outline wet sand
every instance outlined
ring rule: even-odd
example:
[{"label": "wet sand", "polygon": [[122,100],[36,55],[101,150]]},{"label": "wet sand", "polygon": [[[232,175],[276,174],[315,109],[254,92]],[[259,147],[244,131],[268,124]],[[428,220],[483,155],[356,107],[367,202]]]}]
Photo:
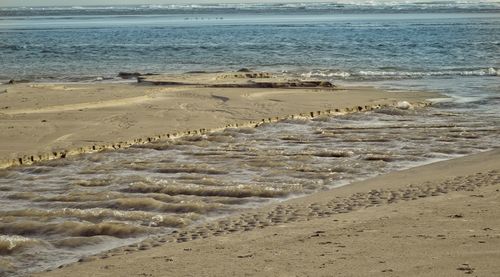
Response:
[{"label": "wet sand", "polygon": [[500,221],[497,215],[500,211],[500,149],[392,173],[339,188],[284,202],[183,230],[163,238],[113,250],[54,271],[42,273],[34,276],[259,276],[458,276],[471,274],[475,276],[498,276],[500,272]]},{"label": "wet sand", "polygon": [[224,77],[222,83],[213,81],[209,82],[206,77],[184,75],[176,79],[190,79],[190,83],[177,83],[169,85],[155,85],[154,81],[162,80],[158,76],[152,81],[145,80],[141,83],[116,84],[108,83],[92,83],[82,84],[74,83],[60,84],[38,83],[24,83],[0,86],[0,104],[0,168],[21,164],[30,164],[35,161],[46,160],[107,149],[116,149],[169,137],[202,132],[232,126],[253,126],[264,121],[273,121],[294,115],[315,116],[323,114],[371,109],[380,105],[394,105],[399,101],[418,103],[437,96],[433,93],[425,92],[389,92],[366,87],[331,88],[323,84],[292,82],[294,87],[286,87],[282,79],[266,77],[264,81],[249,81],[242,77]]},{"label": "wet sand", "polygon": [[[280,120],[294,128],[300,117],[314,118],[315,128],[307,140],[305,132],[283,137],[249,135],[257,129],[237,129],[263,149],[245,146],[241,149],[262,159],[275,141],[302,152],[301,159],[319,157],[327,160],[333,157],[338,166],[340,152],[313,152],[314,140],[328,138],[336,145],[322,145],[329,149],[338,147],[335,137],[349,144],[359,143],[363,150],[353,158],[375,163],[403,165],[403,161],[413,155],[430,158],[435,154],[469,154],[480,149],[492,149],[487,138],[496,134],[496,129],[459,121],[459,116],[432,111],[428,114],[435,122],[417,122],[425,115],[406,111],[401,101],[423,106],[438,95],[427,92],[388,92],[365,87],[340,88],[310,80],[288,81],[266,75],[257,81],[252,77],[194,74],[190,77],[165,75],[140,79],[140,83],[50,84],[18,84],[5,86],[6,92],[1,94],[0,127],[0,166],[4,167],[66,157],[77,154],[134,146],[129,154],[123,150],[81,157],[92,162],[116,158],[111,154],[126,155],[131,161],[121,158],[121,164],[135,164],[133,170],[153,170],[156,174],[225,175],[228,169],[199,168],[197,163],[187,167],[174,161],[159,155],[161,168],[154,170],[149,162],[143,165],[134,154],[172,149],[181,161],[186,162],[187,154],[205,155],[204,150],[213,155],[237,132],[226,127],[260,127],[268,132],[283,132],[274,125],[260,124]],[[381,176],[370,180],[253,210],[243,209],[243,213],[220,219],[184,224],[182,216],[164,222],[178,229],[171,234],[156,234],[142,242],[117,248],[92,256],[78,255],[80,262],[49,273],[49,276],[166,276],[222,276],[227,275],[282,276],[325,276],[334,275],[357,276],[396,273],[403,275],[427,274],[431,276],[482,272],[486,276],[498,273],[489,259],[498,259],[499,224],[495,218],[497,210],[487,208],[498,200],[500,150]],[[143,200],[134,198],[129,201],[111,199],[108,208],[128,211],[126,220],[145,217],[135,206],[172,213],[203,210],[210,202],[194,206],[181,200],[182,211],[176,203],[167,205],[157,201],[146,207]],[[68,165],[68,169],[76,169],[77,161],[70,158],[17,170],[4,172],[4,177],[36,174],[25,179],[54,184],[64,183],[65,178],[51,182],[49,166]],[[91,193],[48,198],[64,208],[64,216],[85,218],[80,209],[91,208],[101,200]],[[375,151],[379,144],[390,145],[389,137],[398,133],[397,141],[426,141],[435,148],[422,154],[405,143],[407,155]],[[91,236],[89,226],[63,221],[63,224],[41,224],[39,229],[28,225],[35,233],[69,232],[73,235]],[[131,185],[130,190],[120,188],[121,193],[171,193],[175,187],[152,184],[148,181]],[[355,123],[357,114],[366,119],[368,125],[343,125],[346,129],[319,124],[331,120],[325,116],[374,109],[378,111],[335,117],[345,122]],[[141,230],[100,222],[96,234],[124,237]],[[54,217],[58,211],[49,211],[6,212],[11,218],[2,228],[17,226],[15,216]],[[275,157],[269,152],[265,162],[257,159],[243,166],[272,167],[285,152],[280,148]],[[77,189],[107,185],[109,180],[94,179],[76,184]],[[311,167],[297,168],[281,163],[302,177],[320,172]],[[245,195],[229,195],[218,187],[225,183],[203,178],[203,185],[217,186],[217,195],[240,197]],[[89,204],[66,209],[66,202],[97,200]],[[73,247],[77,240],[64,239],[56,244],[53,236],[54,246]],[[111,175],[110,167],[96,165],[107,172],[89,170],[93,173]],[[21,193],[14,195],[9,194],[12,199],[36,197]],[[185,135],[195,135],[168,142],[161,140]],[[162,196],[162,201],[172,202],[180,197]],[[281,191],[267,189],[264,198]],[[181,195],[200,194],[183,188]],[[399,123],[389,123],[393,115],[399,116]],[[405,128],[402,133],[382,127]],[[5,273],[9,273],[9,264],[1,265]],[[99,212],[97,222],[108,215]],[[220,130],[209,135],[198,135],[212,130]],[[448,124],[446,117],[454,118],[453,124]],[[402,109],[382,108],[399,105]],[[191,151],[189,145],[202,148]],[[8,240],[24,239],[14,236]],[[487,226],[477,230],[478,224]],[[373,172],[384,172],[374,167]],[[215,157],[209,163],[214,167]]]}]

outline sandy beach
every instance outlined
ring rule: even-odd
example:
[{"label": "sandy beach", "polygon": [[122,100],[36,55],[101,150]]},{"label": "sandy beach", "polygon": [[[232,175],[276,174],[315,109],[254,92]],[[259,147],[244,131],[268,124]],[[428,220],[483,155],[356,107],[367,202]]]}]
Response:
[{"label": "sandy beach", "polygon": [[497,262],[500,257],[500,222],[498,218],[500,195],[500,150],[489,152],[392,173],[332,190],[292,200],[178,232],[159,241],[147,241],[138,245],[121,248],[98,256],[87,258],[59,270],[38,274],[33,276],[315,276],[467,276],[499,276],[500,268]]},{"label": "sandy beach", "polygon": [[[153,76],[151,83],[107,84],[98,83],[86,84],[70,83],[66,84],[26,83],[2,86],[0,96],[0,168],[20,164],[30,164],[34,161],[45,160],[82,153],[93,152],[105,149],[116,149],[155,140],[235,126],[252,126],[264,122],[274,121],[292,116],[317,116],[336,112],[341,113],[370,109],[383,105],[395,105],[400,101],[406,101],[417,104],[438,96],[428,92],[390,92],[367,87],[347,87],[343,88],[317,87],[301,87],[283,88],[284,80],[277,78],[250,78],[254,80],[278,84],[278,88],[260,88],[248,83],[249,78],[224,75],[221,83],[215,74],[187,74],[178,76]],[[153,81],[161,81],[162,77],[171,85],[165,86],[153,85]]]},{"label": "sandy beach", "polygon": [[[111,176],[111,167],[98,167],[103,158],[88,156],[84,159],[96,164],[94,169],[86,165],[78,172],[75,159],[27,170],[28,181],[37,180],[41,174],[53,174],[56,181],[60,179],[54,169],[75,163],[69,174],[78,174],[66,187],[73,189],[56,197],[40,185],[40,195],[4,187],[4,191],[12,191],[8,199],[49,203],[49,211],[30,209],[17,213],[7,212],[1,226],[3,231],[18,234],[37,234],[31,224],[39,224],[43,235],[75,228],[74,240],[62,238],[58,243],[63,248],[84,247],[91,236],[120,236],[121,232],[145,231],[152,226],[128,226],[108,224],[101,214],[91,212],[97,210],[111,214],[113,218],[155,218],[153,211],[174,214],[169,225],[177,229],[172,233],[150,237],[143,241],[92,255],[83,255],[78,262],[32,276],[364,276],[459,276],[465,274],[481,276],[498,276],[500,269],[494,262],[500,258],[500,222],[497,218],[500,196],[500,150],[486,152],[391,173],[326,191],[326,186],[314,194],[283,201],[277,200],[254,209],[244,208],[230,216],[185,224],[194,210],[202,215],[228,203],[244,204],[245,198],[286,196],[294,190],[272,193],[250,185],[233,187],[209,176],[231,173],[204,166],[180,164],[161,158],[158,162],[120,159],[120,164],[138,172],[152,170],[150,174],[177,174],[196,185],[195,175],[201,175],[200,191],[188,190],[194,186],[180,183],[170,186],[134,175],[138,182],[130,181],[128,188],[106,189],[113,182],[106,179],[81,179],[84,175],[105,173]],[[157,142],[149,151],[171,149],[175,144],[161,143],[162,139],[201,134],[230,127],[255,127],[265,123],[300,117],[317,118],[398,106],[385,112],[392,114],[428,105],[430,98],[441,97],[433,92],[385,91],[368,87],[340,87],[312,80],[284,80],[266,75],[260,77],[220,74],[167,75],[141,78],[139,83],[56,84],[32,83],[5,85],[5,93],[0,94],[1,106],[0,158],[2,167],[22,164],[21,169],[39,161],[64,158],[78,154],[147,144],[128,155],[148,150],[148,142]],[[322,148],[321,153],[303,151],[289,168],[300,175],[320,174],[324,168],[308,168],[303,164],[317,156],[329,163],[354,155],[350,152],[326,152]],[[389,139],[380,137],[378,128],[362,127],[370,136],[349,138],[349,126],[344,130],[324,127],[321,131],[318,124],[313,134],[329,139],[344,136],[353,143],[388,143]],[[404,135],[419,141],[427,128],[434,128],[436,138],[442,139],[438,129],[450,128],[450,138],[478,138],[447,123],[413,126],[415,130]],[[397,155],[389,156],[376,152],[362,156],[364,162],[377,164],[398,163]],[[260,171],[287,166],[270,160],[242,160],[243,166],[254,163]],[[51,223],[50,218],[57,218],[58,212],[70,218],[81,216],[85,224],[73,220],[70,227]],[[299,143],[311,143],[312,139],[287,136],[280,139]],[[17,224],[14,216],[39,218],[40,222],[30,221]],[[350,170],[339,167],[321,178],[333,178],[340,172]],[[23,171],[4,171],[2,177],[12,178]],[[196,145],[196,140],[186,139],[178,145]],[[14,272],[7,262],[0,273]],[[263,155],[264,152],[249,152],[249,157]],[[494,134],[495,130],[483,129],[477,131]],[[222,139],[216,135],[206,141]],[[391,125],[396,130],[406,125]],[[189,151],[201,156],[200,150]],[[236,156],[227,156],[236,163]],[[71,206],[72,216],[66,208]]]},{"label": "sandy beach", "polygon": [[206,0],[192,1],[2,0],[0,4],[0,261],[0,277],[231,276],[500,276],[500,67],[500,2],[496,0],[466,1],[462,0],[280,1]]}]

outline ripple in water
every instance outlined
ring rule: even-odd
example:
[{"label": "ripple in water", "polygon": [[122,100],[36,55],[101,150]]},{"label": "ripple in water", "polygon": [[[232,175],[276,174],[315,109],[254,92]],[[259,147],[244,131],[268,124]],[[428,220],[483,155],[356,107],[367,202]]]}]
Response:
[{"label": "ripple in water", "polygon": [[441,113],[431,108],[417,111],[387,109],[328,118],[286,120],[278,123],[267,124],[254,129],[229,129],[200,136],[194,136],[142,145],[123,150],[85,155],[0,171],[0,275],[20,274],[76,260],[80,257],[141,240],[148,236],[161,235],[215,216],[236,212],[262,204],[340,186],[352,181],[437,160],[468,154],[498,147],[499,130],[487,122],[466,114]]}]

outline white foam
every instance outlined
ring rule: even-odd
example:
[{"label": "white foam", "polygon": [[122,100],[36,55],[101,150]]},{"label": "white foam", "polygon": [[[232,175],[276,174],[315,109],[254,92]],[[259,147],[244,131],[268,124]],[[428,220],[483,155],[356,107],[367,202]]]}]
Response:
[{"label": "white foam", "polygon": [[32,239],[25,237],[17,235],[0,235],[0,242],[4,242],[8,244],[7,249],[7,250],[11,250],[21,245],[29,243],[37,242],[37,240]]},{"label": "white foam", "polygon": [[338,71],[336,72],[310,72],[301,74],[301,76],[306,78],[319,77],[334,77],[347,78],[351,76],[351,73],[344,71]]},{"label": "white foam", "polygon": [[409,102],[405,101],[401,101],[399,102],[398,102],[396,106],[397,108],[405,110],[412,109],[413,107]]},{"label": "white foam", "polygon": [[311,78],[315,77],[318,78],[335,78],[335,77],[348,79],[357,77],[362,78],[413,78],[457,76],[498,76],[498,69],[491,67],[490,68],[478,69],[448,69],[429,71],[404,71],[366,70],[353,71],[333,70],[316,70],[301,74],[302,77]]}]

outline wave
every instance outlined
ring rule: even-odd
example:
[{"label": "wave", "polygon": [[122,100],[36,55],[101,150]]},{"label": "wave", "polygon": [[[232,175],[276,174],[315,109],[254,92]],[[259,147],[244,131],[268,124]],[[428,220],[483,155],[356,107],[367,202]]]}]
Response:
[{"label": "wave", "polygon": [[15,221],[17,222],[5,223],[0,223],[0,232],[8,235],[21,236],[46,235],[63,234],[70,236],[80,236],[84,237],[101,236],[112,236],[120,238],[134,237],[147,232],[147,228],[120,223],[108,222],[94,224],[69,221],[58,223],[51,223],[47,224],[42,222],[34,221]]},{"label": "wave", "polygon": [[192,185],[177,185],[169,183],[156,182],[140,182],[132,184],[123,191],[133,193],[161,193],[171,195],[211,196],[228,197],[242,198],[255,197],[270,198],[279,197],[283,197],[295,192],[302,192],[302,187],[297,184],[282,184],[279,186],[266,186],[246,184],[223,186],[212,187]]},{"label": "wave", "polygon": [[491,67],[492,68],[480,69],[455,69],[447,70],[425,71],[415,71],[393,70],[365,70],[353,71],[331,70],[330,69],[324,70],[315,70],[300,74],[303,78],[329,78],[352,79],[384,79],[395,78],[399,79],[431,77],[474,76],[498,76],[498,69]]},{"label": "wave", "polygon": [[58,15],[85,15],[108,14],[148,14],[163,13],[170,14],[191,12],[198,13],[245,12],[263,13],[284,12],[369,12],[383,11],[385,12],[432,11],[470,11],[485,11],[498,12],[500,9],[500,3],[497,1],[488,0],[478,1],[408,1],[387,1],[383,0],[357,1],[345,1],[310,3],[258,3],[198,4],[175,4],[153,5],[128,5],[106,6],[61,6],[29,7],[25,6],[19,7],[6,7],[0,8],[0,16]]},{"label": "wave", "polygon": [[7,235],[0,235],[0,255],[5,255],[14,253],[27,247],[33,246],[33,245],[41,243],[41,242],[35,239],[33,239],[21,236],[15,235],[11,236]]},{"label": "wave", "polygon": [[190,223],[190,215],[187,217],[182,217],[179,215],[174,216],[162,214],[131,210],[127,211],[116,210],[101,208],[80,209],[68,208],[64,208],[62,209],[43,210],[37,209],[29,209],[10,211],[1,211],[0,216],[5,219],[9,219],[9,217],[22,218],[37,218],[42,221],[48,219],[61,218],[61,217],[78,219],[93,222],[98,222],[103,219],[110,220],[131,221],[140,222],[140,225],[154,227],[160,226],[165,227],[182,227]]},{"label": "wave", "polygon": [[[128,198],[123,198],[107,201],[103,201],[89,202],[74,204],[75,207],[82,209],[96,209],[96,207],[104,207],[108,209],[124,211],[136,210],[147,211],[155,211],[165,213],[188,214],[193,213],[204,214],[222,207],[222,205],[212,204],[207,204],[200,201],[196,202],[166,203],[153,198],[141,197],[130,197]],[[178,226],[183,224],[182,220],[181,222],[171,222]],[[135,192],[132,189],[131,192]]]}]

